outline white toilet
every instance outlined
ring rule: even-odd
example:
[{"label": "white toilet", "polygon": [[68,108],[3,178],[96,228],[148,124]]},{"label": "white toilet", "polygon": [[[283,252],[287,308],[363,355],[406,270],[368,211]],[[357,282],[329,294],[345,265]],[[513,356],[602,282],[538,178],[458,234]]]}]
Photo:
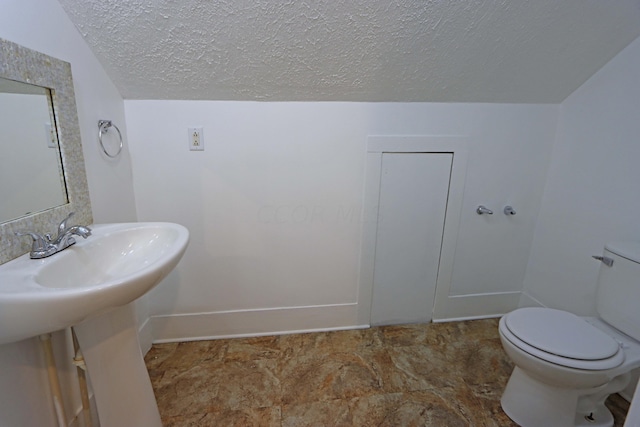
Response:
[{"label": "white toilet", "polygon": [[[613,417],[603,403],[609,395],[624,389],[629,380],[631,370],[640,366],[640,242],[620,242],[606,245],[598,279],[597,310],[599,317],[579,317],[569,312],[539,307],[518,309],[502,317],[499,324],[499,332],[503,347],[516,366],[508,382],[501,400],[502,409],[514,421],[524,427],[613,426]],[[605,263],[613,260],[610,266]]]}]

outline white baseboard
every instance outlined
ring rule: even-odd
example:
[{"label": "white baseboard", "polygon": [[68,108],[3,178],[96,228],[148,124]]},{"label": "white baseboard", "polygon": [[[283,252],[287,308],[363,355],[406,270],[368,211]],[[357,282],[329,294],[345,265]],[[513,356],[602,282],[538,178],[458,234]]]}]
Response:
[{"label": "white baseboard", "polygon": [[139,326],[138,331],[139,340],[142,353],[144,356],[150,350],[153,343],[153,334],[152,325],[150,321],[150,318],[146,318],[144,322]]},{"label": "white baseboard", "polygon": [[153,316],[149,321],[152,331],[154,343],[201,340],[238,337],[273,335],[304,332],[365,328],[370,326],[357,323],[357,303],[343,304],[244,310]]},{"label": "white baseboard", "polygon": [[[358,303],[241,310],[152,316],[140,328],[140,339],[143,353],[149,350],[152,343],[187,341],[296,333],[365,328],[370,326],[358,321]],[[517,308],[520,300],[520,292],[505,292],[501,293],[450,296],[447,300],[447,308],[440,311],[443,315],[437,317],[435,312],[433,322],[458,321],[498,317]]]},{"label": "white baseboard", "polygon": [[521,292],[506,292],[482,294],[474,294],[453,296],[449,296],[446,301],[445,307],[435,307],[433,322],[441,322],[471,320],[485,318],[499,317],[517,308],[520,300],[520,296]]}]

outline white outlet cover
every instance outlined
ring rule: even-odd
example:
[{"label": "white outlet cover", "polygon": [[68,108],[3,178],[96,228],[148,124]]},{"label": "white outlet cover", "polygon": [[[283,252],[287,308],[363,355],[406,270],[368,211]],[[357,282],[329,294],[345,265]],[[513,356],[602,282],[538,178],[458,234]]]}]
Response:
[{"label": "white outlet cover", "polygon": [[204,142],[203,127],[189,127],[188,130],[188,139],[189,149],[192,151],[204,151]]}]

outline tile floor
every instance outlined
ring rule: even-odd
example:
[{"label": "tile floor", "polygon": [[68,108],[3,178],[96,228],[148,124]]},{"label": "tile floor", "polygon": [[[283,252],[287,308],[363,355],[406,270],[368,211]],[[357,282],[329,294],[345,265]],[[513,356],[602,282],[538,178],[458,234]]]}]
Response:
[{"label": "tile floor", "polygon": [[[164,425],[178,427],[279,426],[515,426],[499,407],[500,395],[512,369],[512,364],[503,352],[497,332],[497,319],[461,322],[377,327],[372,329],[163,344],[154,345],[145,358]],[[622,426],[628,403],[616,395],[608,400],[618,426]]]}]

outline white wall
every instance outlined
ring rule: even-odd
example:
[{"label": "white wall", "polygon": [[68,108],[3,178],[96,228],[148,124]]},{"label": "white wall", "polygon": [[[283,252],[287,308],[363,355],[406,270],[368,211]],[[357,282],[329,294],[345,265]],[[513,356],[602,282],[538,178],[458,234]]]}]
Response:
[{"label": "white wall", "polygon": [[[97,139],[97,120],[103,118],[112,119],[126,135],[123,103],[119,94],[90,50],[57,1],[53,0],[3,0],[0,16],[0,37],[71,63],[86,167],[95,222],[131,221],[136,219],[128,148],[117,161],[107,161],[98,150]],[[48,393],[48,385],[37,340],[33,339],[0,347],[0,396],[0,426],[56,426]],[[67,411],[72,416],[79,406],[75,376],[69,362],[69,344],[64,333],[57,333],[54,337],[65,393],[74,397],[68,404]]]},{"label": "white wall", "polygon": [[[172,276],[151,293],[151,311],[157,340],[328,327],[347,327],[356,325],[358,268],[361,239],[361,220],[367,135],[468,135],[469,164],[454,269],[452,288],[455,295],[505,293],[514,296],[505,311],[517,306],[556,127],[557,107],[548,105],[311,103],[276,103],[125,100],[134,169],[137,210],[141,221],[158,220],[178,222],[190,228],[192,239],[185,257]],[[190,152],[187,148],[187,127],[204,126],[205,152]],[[474,212],[477,204],[486,204],[497,212],[492,218],[480,217]],[[505,204],[512,204],[519,213],[510,219],[500,212]],[[499,314],[481,305],[474,310],[482,314]]]},{"label": "white wall", "polygon": [[557,142],[553,154],[524,283],[525,293],[547,306],[564,309],[583,315],[595,314],[595,293],[599,263],[590,257],[602,253],[604,243],[619,240],[640,240],[640,190],[640,101],[640,38],[636,40],[625,49],[561,104]]}]

